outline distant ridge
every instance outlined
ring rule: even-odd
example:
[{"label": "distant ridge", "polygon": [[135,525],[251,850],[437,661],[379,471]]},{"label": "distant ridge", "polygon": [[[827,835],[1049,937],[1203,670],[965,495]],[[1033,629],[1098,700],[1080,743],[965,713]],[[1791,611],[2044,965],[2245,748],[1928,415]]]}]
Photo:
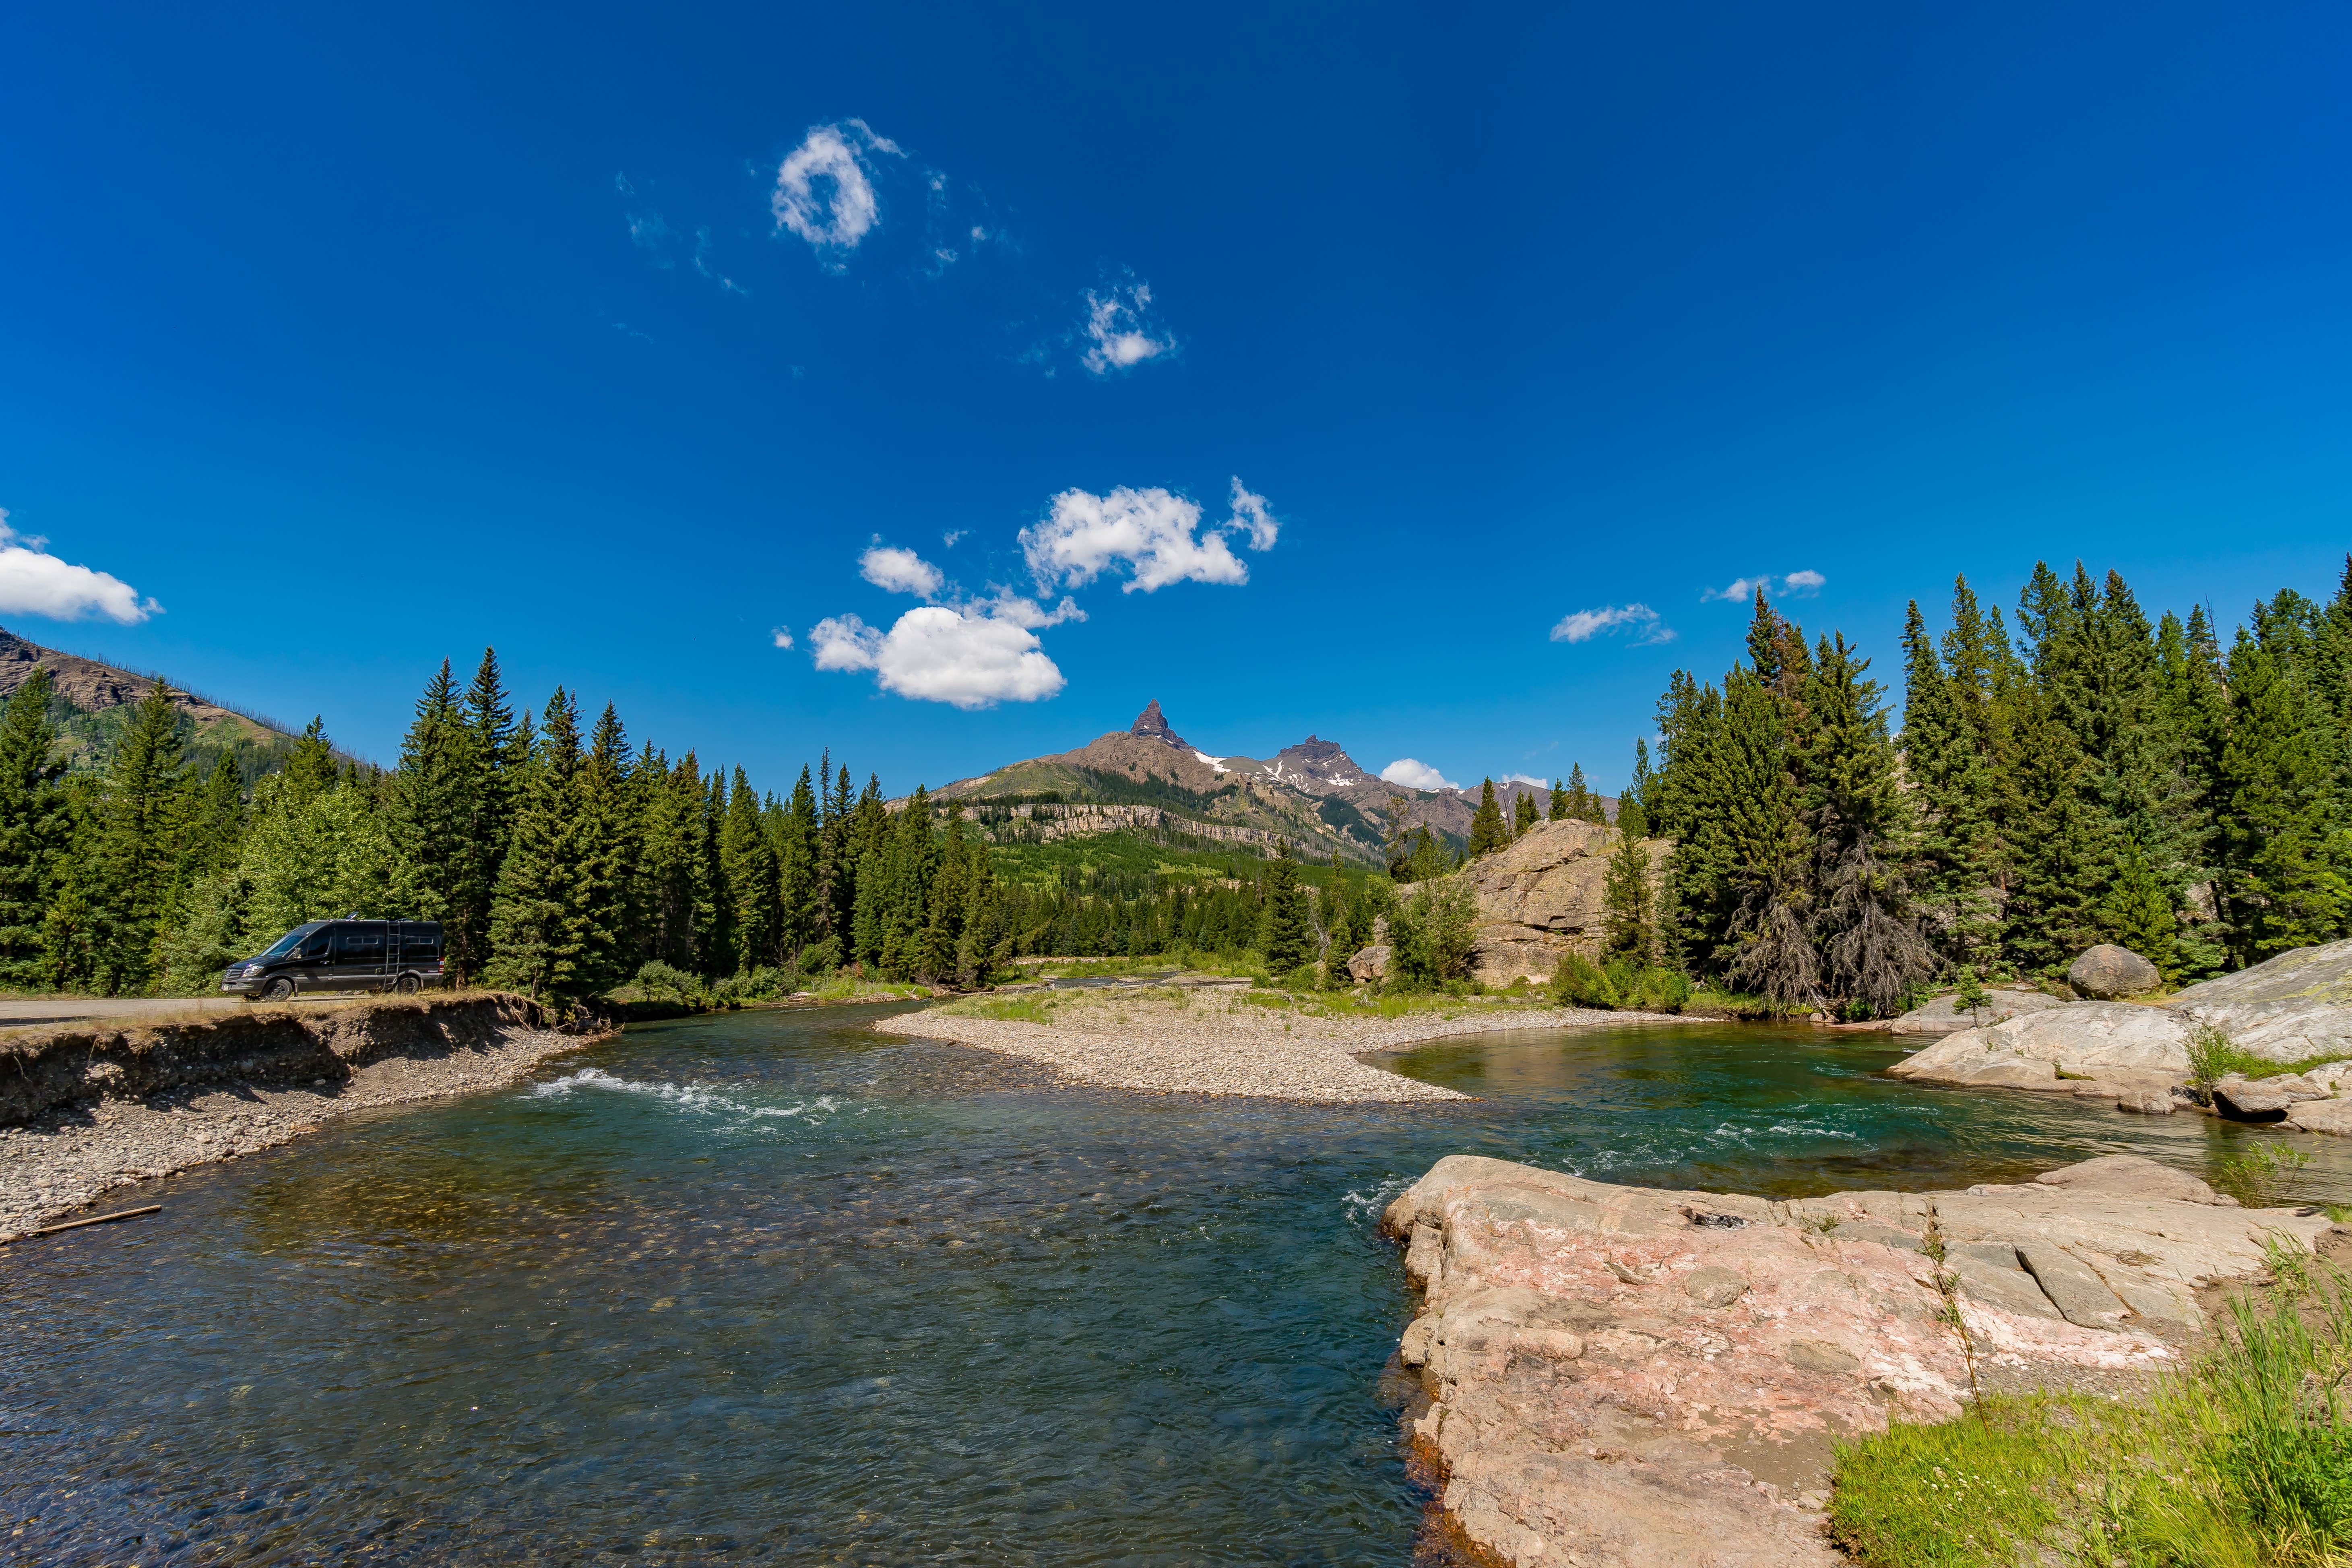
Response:
[{"label": "distant ridge", "polygon": [[[1381,780],[1360,766],[1339,743],[1313,734],[1263,761],[1235,754],[1213,755],[1179,735],[1154,698],[1126,731],[1106,733],[1077,750],[1022,761],[942,786],[936,797],[977,802],[1119,805],[1157,808],[1171,831],[1184,831],[1186,823],[1249,831],[1269,845],[1276,837],[1290,839],[1297,853],[1374,860],[1381,850],[1381,817],[1391,797],[1404,797],[1408,824],[1424,825],[1458,846],[1466,841],[1479,796],[1475,789],[1416,790]],[[1525,794],[1548,812],[1549,790],[1524,783],[1496,784],[1497,799],[1507,813]]]}]

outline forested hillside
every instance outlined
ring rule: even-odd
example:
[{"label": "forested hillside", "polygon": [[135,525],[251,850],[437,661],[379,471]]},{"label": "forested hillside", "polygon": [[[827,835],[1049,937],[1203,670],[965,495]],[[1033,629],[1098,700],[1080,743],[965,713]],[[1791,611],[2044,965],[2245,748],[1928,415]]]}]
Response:
[{"label": "forested hillside", "polygon": [[1840,634],[1812,640],[1759,594],[1744,660],[1712,685],[1678,671],[1657,708],[1663,765],[1633,791],[1654,830],[1679,841],[1671,861],[1666,943],[1693,972],[1796,1002],[1838,1001],[1882,1012],[1923,981],[1958,971],[2051,973],[2099,941],[2133,947],[2175,980],[2194,979],[2352,932],[2352,560],[2341,586],[2325,605],[2289,588],[2253,606],[2251,621],[2223,637],[2204,606],[2151,620],[2118,574],[2097,581],[2078,564],[2070,581],[2038,563],[2020,599],[2015,633],[1959,579],[1940,637],[1914,602],[1905,637],[1906,700],[1897,737],[1867,659]]}]

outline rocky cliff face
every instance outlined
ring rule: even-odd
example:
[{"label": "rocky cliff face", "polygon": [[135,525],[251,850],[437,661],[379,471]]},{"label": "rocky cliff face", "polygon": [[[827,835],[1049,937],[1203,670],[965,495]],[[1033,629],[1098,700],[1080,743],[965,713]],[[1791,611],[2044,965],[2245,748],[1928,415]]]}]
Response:
[{"label": "rocky cliff face", "polygon": [[[1478,921],[1472,971],[1482,983],[1504,987],[1521,978],[1549,980],[1561,955],[1572,950],[1594,957],[1601,948],[1604,921],[1603,894],[1608,862],[1620,842],[1614,828],[1584,821],[1540,821],[1508,847],[1477,860],[1459,873],[1470,881],[1477,899]],[[1644,842],[1654,879],[1662,883],[1664,861],[1672,845],[1662,839]]]},{"label": "rocky cliff face", "polygon": [[1828,1568],[1840,1562],[1818,1529],[1833,1436],[1956,1415],[1972,1383],[2019,1385],[2172,1364],[2201,1320],[2197,1288],[2261,1277],[2271,1240],[2308,1252],[2330,1222],[2288,1210],[2242,1211],[2194,1178],[2130,1155],[2095,1160],[2017,1185],[1980,1185],[1961,1193],[1850,1193],[1784,1203],[1736,1194],[1614,1186],[1489,1158],[1444,1158],[1387,1210],[1384,1228],[1408,1246],[1404,1268],[1426,1297],[1398,1352],[1431,1396],[1412,1434],[1446,1469],[1443,1508],[1478,1549],[1517,1568],[1574,1563],[1587,1568]]}]

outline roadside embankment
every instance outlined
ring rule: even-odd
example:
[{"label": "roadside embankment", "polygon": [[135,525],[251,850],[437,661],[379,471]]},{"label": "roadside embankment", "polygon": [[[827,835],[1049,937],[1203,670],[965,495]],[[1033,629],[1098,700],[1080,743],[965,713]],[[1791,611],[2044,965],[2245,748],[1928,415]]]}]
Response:
[{"label": "roadside embankment", "polygon": [[1354,1013],[1346,1006],[1203,987],[1195,991],[1068,991],[1002,999],[978,998],[876,1022],[877,1031],[943,1039],[1046,1064],[1080,1081],[1143,1091],[1327,1102],[1392,1102],[1465,1100],[1457,1091],[1404,1078],[1357,1060],[1361,1055],[1436,1039],[1505,1030],[1604,1026],[1678,1022],[1663,1015],[1465,1004],[1458,1013],[1420,1012],[1393,1016]]},{"label": "roadside embankment", "polygon": [[557,1022],[543,1007],[517,995],[491,993],[378,999],[333,1008],[273,1008],[122,1027],[62,1029],[0,1041],[0,1239],[19,1236],[119,1186],[271,1147],[353,1110],[499,1087],[551,1055],[578,1047],[604,1031],[602,1021]]},{"label": "roadside embankment", "polygon": [[1444,1510],[1477,1549],[1517,1568],[1572,1562],[1589,1568],[1830,1568],[1840,1561],[1822,1531],[1834,1438],[1950,1416],[1984,1394],[2044,1387],[2117,1392],[2178,1364],[2206,1325],[2211,1287],[2263,1279],[2276,1246],[2307,1257],[2333,1229],[2327,1217],[2288,1209],[2244,1210],[2194,1178],[2135,1156],[2110,1156],[2044,1173],[2033,1182],[1934,1193],[1848,1193],[1796,1201],[1612,1185],[1492,1159],[1454,1155],[1441,1161],[1388,1208],[1383,1228],[1407,1245],[1405,1272],[1426,1294],[1398,1354],[1421,1378],[1429,1404],[1412,1414],[1411,1436],[1444,1470]]}]

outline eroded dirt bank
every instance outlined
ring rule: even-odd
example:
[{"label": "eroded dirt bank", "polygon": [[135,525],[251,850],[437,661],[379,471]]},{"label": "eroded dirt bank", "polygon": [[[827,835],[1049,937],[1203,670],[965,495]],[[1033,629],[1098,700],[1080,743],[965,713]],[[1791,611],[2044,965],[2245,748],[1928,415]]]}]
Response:
[{"label": "eroded dirt bank", "polygon": [[226,1016],[117,1029],[76,1026],[0,1043],[0,1240],[64,1217],[115,1188],[275,1146],[353,1110],[499,1087],[551,1056],[600,1037],[599,1025],[557,1026],[541,1007],[520,996],[494,993],[384,999],[329,1010],[260,1008]]}]

